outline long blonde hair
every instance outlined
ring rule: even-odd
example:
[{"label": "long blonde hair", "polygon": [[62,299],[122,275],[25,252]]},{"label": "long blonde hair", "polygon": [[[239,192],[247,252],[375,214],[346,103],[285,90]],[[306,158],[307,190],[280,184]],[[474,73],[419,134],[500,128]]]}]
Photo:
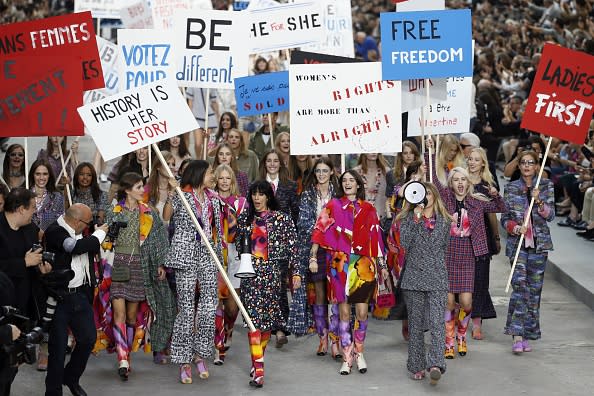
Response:
[{"label": "long blonde hair", "polygon": [[447,180],[447,187],[453,190],[452,182],[453,184],[453,177],[455,173],[459,173],[467,179],[467,188],[464,196],[470,196],[481,201],[490,201],[491,199],[485,195],[480,193],[475,193],[473,184],[471,183],[469,174],[466,168],[460,167],[456,167],[450,170]]},{"label": "long blonde hair", "polygon": [[[482,169],[479,173],[481,180],[485,182],[490,186],[495,186],[494,178],[490,171],[488,164],[488,160],[487,157],[486,152],[483,148],[479,147],[475,147],[470,150],[470,155],[474,152],[478,153],[481,159],[483,165]],[[468,165],[467,168],[468,171]]]},{"label": "long blonde hair", "polygon": [[[435,166],[438,179],[442,185],[446,185],[447,181],[446,168],[451,169],[464,166],[464,156],[462,150],[456,137],[452,135],[443,135],[441,138],[440,143],[436,157],[436,162]],[[456,149],[456,153],[453,159],[450,161],[446,160],[453,145]]]},{"label": "long blonde hair", "polygon": [[221,164],[216,167],[214,172],[215,182],[215,190],[218,191],[218,179],[223,171],[227,171],[231,177],[231,182],[230,191],[231,195],[235,196],[239,195],[238,187],[237,186],[237,182],[235,174],[233,170],[229,165],[225,164]]},{"label": "long blonde hair", "polygon": [[[376,163],[377,167],[381,170],[382,174],[385,175],[389,169],[389,165],[383,154],[379,153],[377,155]],[[365,153],[359,154],[357,166],[361,166],[362,173],[366,173],[368,169],[367,168],[367,157]]]},{"label": "long blonde hair", "polygon": [[[159,187],[158,183],[159,175],[159,170],[162,169],[163,165],[161,162],[157,162],[152,168],[147,184],[149,187],[148,196],[148,200],[150,204],[156,205],[159,201]],[[162,150],[161,153],[166,163],[175,157],[168,151]]]},{"label": "long blonde hair", "polygon": [[[451,215],[448,211],[443,201],[437,188],[434,184],[427,182],[419,182],[424,186],[427,191],[430,191],[434,198],[433,209],[434,213],[441,215],[447,221],[453,221],[453,217]],[[413,211],[415,206],[405,201],[403,208],[400,212],[396,217],[397,222],[407,216],[409,212]]]}]

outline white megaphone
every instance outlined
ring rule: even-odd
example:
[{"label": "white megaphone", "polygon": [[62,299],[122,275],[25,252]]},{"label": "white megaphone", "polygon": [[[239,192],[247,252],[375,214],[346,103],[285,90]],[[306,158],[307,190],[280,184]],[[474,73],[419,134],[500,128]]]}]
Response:
[{"label": "white megaphone", "polygon": [[240,264],[238,270],[235,275],[235,277],[243,279],[252,278],[256,277],[256,274],[253,268],[252,261],[251,246],[251,242],[249,236],[245,235],[242,239],[241,243],[240,258]]},{"label": "white megaphone", "polygon": [[417,205],[425,202],[426,194],[426,190],[425,186],[421,183],[416,181],[414,181],[407,184],[404,190],[403,194],[406,201],[412,205]]}]

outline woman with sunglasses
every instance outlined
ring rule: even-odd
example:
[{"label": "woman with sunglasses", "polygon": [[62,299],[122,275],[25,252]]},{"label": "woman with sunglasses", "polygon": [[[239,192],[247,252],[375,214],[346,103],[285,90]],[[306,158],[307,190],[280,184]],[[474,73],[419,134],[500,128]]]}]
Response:
[{"label": "woman with sunglasses", "polygon": [[24,187],[26,174],[25,163],[25,152],[23,147],[19,144],[13,144],[8,147],[3,164],[3,178],[10,189],[18,187]]},{"label": "woman with sunglasses", "polygon": [[326,259],[324,249],[319,249],[316,257],[318,261],[318,272],[308,272],[311,237],[316,220],[322,210],[334,195],[337,190],[337,180],[334,174],[334,166],[329,157],[322,157],[316,161],[309,176],[305,179],[305,190],[301,196],[299,214],[299,220],[297,226],[299,242],[298,247],[298,265],[294,274],[299,276],[293,281],[294,291],[289,320],[289,328],[297,337],[307,334],[311,319],[305,288],[308,283],[314,283],[315,301],[313,307],[313,321],[320,340],[316,354],[323,357],[328,351],[328,337],[330,336],[332,343],[332,355],[335,359],[339,354],[338,323],[338,305],[332,305],[332,315],[329,327],[328,320],[328,301],[326,295],[327,282],[326,277]]},{"label": "woman with sunglasses", "polygon": [[[551,222],[555,218],[554,201],[554,185],[549,179],[541,178],[539,186],[535,185],[540,164],[538,154],[533,151],[526,151],[519,154],[520,179],[509,183],[505,188],[504,199],[508,209],[501,217],[501,224],[508,233],[506,249],[506,255],[512,263],[515,255],[521,233],[525,235],[511,281],[512,293],[509,304],[506,324],[504,333],[513,337],[512,350],[514,354],[532,351],[529,340],[536,340],[541,338],[539,309],[546,265],[549,251],[553,249],[552,240],[547,222]],[[531,198],[536,199],[532,211],[527,213]],[[523,226],[527,216],[531,217],[526,228]]]},{"label": "woman with sunglasses", "polygon": [[[374,206],[365,200],[365,187],[362,177],[354,170],[348,170],[340,176],[337,195],[321,210],[314,227],[312,235],[312,244],[309,256],[309,268],[312,273],[326,270],[328,283],[328,299],[331,304],[339,304],[339,320],[338,329],[342,350],[343,362],[339,372],[342,376],[350,374],[353,361],[356,361],[360,373],[367,373],[367,364],[363,356],[364,342],[367,330],[369,304],[374,296],[377,288],[377,275],[380,268],[384,279],[389,276],[383,256],[384,248],[378,216]],[[318,268],[318,249],[321,247],[326,250],[326,266]],[[352,333],[350,319],[353,303],[355,307],[356,324]]]}]

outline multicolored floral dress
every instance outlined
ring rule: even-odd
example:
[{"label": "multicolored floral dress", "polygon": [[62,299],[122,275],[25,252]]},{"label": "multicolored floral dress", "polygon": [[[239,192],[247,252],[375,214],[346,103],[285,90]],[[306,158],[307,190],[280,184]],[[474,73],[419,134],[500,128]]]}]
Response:
[{"label": "multicolored floral dress", "polygon": [[242,301],[256,329],[263,331],[267,331],[285,328],[288,314],[288,306],[284,310],[281,301],[281,271],[283,266],[287,267],[297,258],[295,249],[296,237],[295,229],[292,221],[288,215],[279,211],[262,212],[256,215],[251,223],[248,219],[247,210],[239,216],[240,237],[237,242],[238,250],[240,246],[239,241],[245,236],[251,239],[252,253],[252,263],[257,277],[241,280],[241,295]]},{"label": "multicolored floral dress", "polygon": [[361,200],[351,201],[346,197],[331,199],[322,211],[316,223],[312,236],[312,242],[318,244],[326,250],[328,289],[327,294],[329,303],[369,303],[375,295],[377,286],[378,258],[383,257],[384,247],[377,213],[373,205],[368,202]]}]

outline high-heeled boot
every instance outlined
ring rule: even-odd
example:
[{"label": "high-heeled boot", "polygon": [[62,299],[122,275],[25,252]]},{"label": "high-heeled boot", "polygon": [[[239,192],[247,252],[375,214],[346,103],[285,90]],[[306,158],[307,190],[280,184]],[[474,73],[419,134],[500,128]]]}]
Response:
[{"label": "high-heeled boot", "polygon": [[115,344],[116,353],[118,361],[118,374],[123,381],[125,381],[128,379],[129,369],[129,352],[127,332],[126,323],[114,323],[113,328],[113,333]]},{"label": "high-heeled boot", "polygon": [[328,312],[327,305],[313,305],[313,314],[315,326],[320,339],[320,343],[317,352],[317,356],[323,356],[327,354],[328,348],[328,318],[327,320]]},{"label": "high-heeled boot", "polygon": [[454,311],[446,310],[444,315],[446,344],[445,351],[444,355],[446,359],[453,359],[455,354],[454,349],[455,330],[455,326]]},{"label": "high-heeled boot", "polygon": [[358,325],[354,332],[354,352],[353,357],[357,364],[357,367],[360,373],[367,373],[367,365],[363,355],[364,346],[364,342],[366,337],[366,333],[368,322],[368,320],[357,320]]},{"label": "high-heeled boot", "polygon": [[225,334],[224,313],[221,308],[217,308],[215,315],[215,331],[214,338],[215,352],[214,365],[223,365],[225,358]]},{"label": "high-heeled boot", "polygon": [[350,327],[350,322],[341,320],[339,323],[339,330],[340,342],[343,352],[343,362],[339,372],[342,375],[346,375],[350,374],[352,365],[354,345],[353,346]]},{"label": "high-heeled boot", "polygon": [[458,319],[459,323],[458,325],[457,334],[458,352],[460,356],[465,356],[467,353],[467,343],[466,339],[467,331],[471,317],[471,309],[463,309],[461,308],[458,315]]},{"label": "high-heeled boot", "polygon": [[331,312],[329,324],[329,331],[328,335],[331,342],[331,354],[333,359],[337,360],[342,358],[343,354],[340,346],[339,327],[339,309],[337,304],[331,304]]},{"label": "high-heeled boot", "polygon": [[265,347],[262,343],[262,333],[260,330],[256,330],[248,333],[248,337],[250,346],[250,353],[252,364],[252,378],[249,383],[251,387],[252,386],[259,388],[263,386],[264,378],[264,349]]}]

